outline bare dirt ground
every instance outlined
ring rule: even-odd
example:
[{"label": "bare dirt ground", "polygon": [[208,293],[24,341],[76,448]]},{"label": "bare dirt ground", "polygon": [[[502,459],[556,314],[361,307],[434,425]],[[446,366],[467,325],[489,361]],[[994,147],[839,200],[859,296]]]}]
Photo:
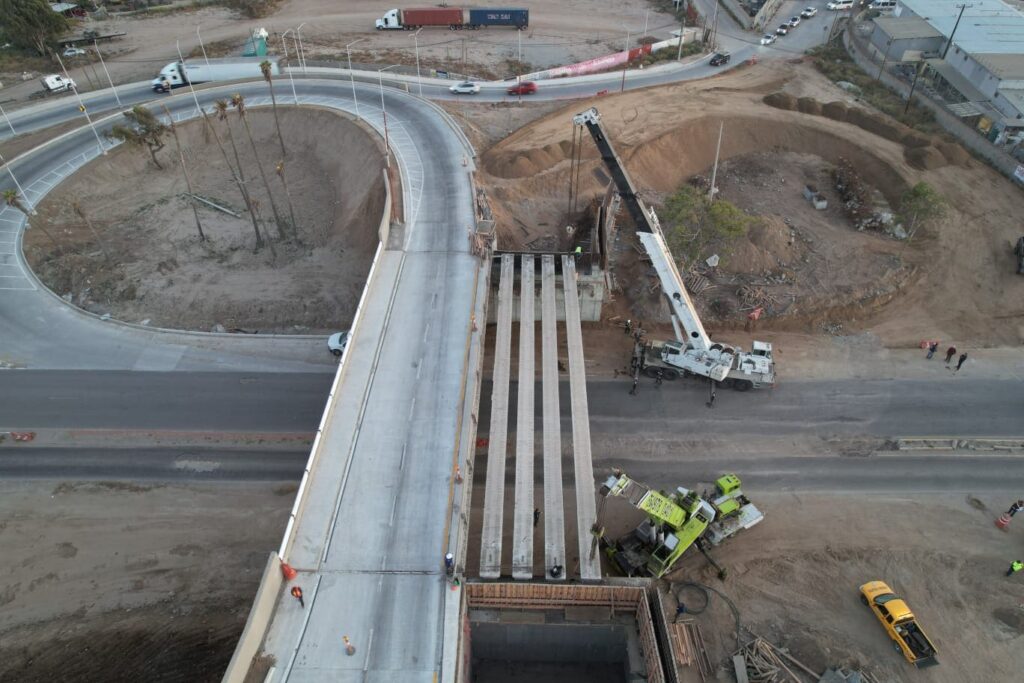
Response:
[{"label": "bare dirt ground", "polygon": [[32,683],[53,681],[168,682],[219,681],[246,619],[269,553],[278,545],[296,488],[295,484],[138,485],[119,483],[6,482],[0,486],[0,536],[5,552],[5,575],[0,585],[0,680]]},{"label": "bare dirt ground", "polygon": [[[151,78],[164,65],[177,59],[176,38],[184,55],[199,54],[198,26],[205,45],[214,45],[214,53],[237,54],[252,28],[265,27],[271,34],[270,53],[284,55],[279,35],[302,24],[303,49],[307,60],[337,60],[345,57],[345,45],[361,39],[352,56],[355,61],[415,63],[413,36],[403,31],[376,31],[373,22],[394,5],[373,0],[291,0],[263,19],[248,19],[222,7],[184,8],[172,12],[113,17],[104,21],[89,21],[82,27],[107,32],[128,32],[126,37],[100,46],[115,84]],[[522,61],[538,68],[571,63],[624,49],[627,29],[635,46],[646,25],[649,33],[665,38],[677,25],[672,15],[656,12],[646,0],[595,3],[587,0],[522,0],[514,5],[530,9],[530,29],[520,34],[511,28],[453,32],[447,29],[424,29],[418,39],[422,67],[441,67],[485,75],[510,73],[507,60],[518,58],[521,41]],[[6,84],[0,99],[26,100],[29,94],[39,89],[38,79],[20,83],[20,74],[0,74],[0,82]],[[101,68],[71,68],[72,77],[85,89],[108,87]],[[508,6],[504,3],[483,2],[477,6]],[[294,46],[287,49],[294,60]]]},{"label": "bare dirt ground", "polygon": [[[492,200],[502,248],[517,249],[565,225],[572,137],[571,115],[597,105],[619,152],[646,199],[654,205],[696,174],[706,174],[713,162],[719,122],[725,124],[721,156],[724,162],[723,193],[764,221],[737,249],[736,265],[778,302],[776,318],[761,321],[756,336],[773,342],[783,334],[798,333],[795,343],[819,343],[823,328],[834,334],[871,333],[885,347],[916,346],[921,339],[937,339],[971,347],[1017,345],[1024,339],[1024,319],[1016,295],[1010,242],[1019,231],[1017,218],[1024,209],[1024,194],[995,172],[975,162],[919,172],[904,161],[903,146],[849,124],[799,113],[774,110],[761,102],[762,96],[799,82],[798,94],[848,102],[848,97],[805,65],[775,62],[741,69],[713,79],[576,103],[523,127],[482,154],[480,182]],[[903,190],[922,180],[934,186],[949,202],[949,215],[907,245],[878,234],[859,233],[831,208],[821,216],[799,197],[803,180],[817,177],[844,158],[895,207]],[[636,293],[637,287],[648,289],[647,274],[629,271],[613,271],[619,292],[607,315],[640,318],[646,306],[657,306],[657,292]],[[607,180],[592,143],[584,135],[579,206],[602,194]],[[715,313],[711,296],[698,297],[698,305],[716,328],[744,341],[745,311]],[[618,253],[636,254],[621,233]]]},{"label": "bare dirt ground", "polygon": [[[157,168],[146,151],[123,146],[83,168],[44,199],[25,239],[26,254],[34,270],[52,290],[88,310],[130,322],[148,321],[153,326],[210,331],[216,326],[275,332],[322,332],[345,327],[354,313],[376,245],[384,204],[383,161],[377,139],[353,121],[326,110],[279,108],[287,153],[285,172],[298,226],[299,243],[290,240],[256,251],[254,227],[224,160],[204,123],[194,122],[178,128],[195,192],[204,198],[238,213],[237,218],[201,204],[199,212],[208,241],[200,242],[172,136],[157,157],[164,169]],[[271,112],[256,109],[247,114],[279,215],[290,226],[288,196],[274,169],[281,156]],[[232,111],[231,126],[252,196],[258,202],[262,233],[277,240],[278,228],[244,128]],[[225,124],[215,126],[231,156]],[[73,209],[77,201],[97,233]],[[43,233],[43,227],[56,238],[59,248]]]}]

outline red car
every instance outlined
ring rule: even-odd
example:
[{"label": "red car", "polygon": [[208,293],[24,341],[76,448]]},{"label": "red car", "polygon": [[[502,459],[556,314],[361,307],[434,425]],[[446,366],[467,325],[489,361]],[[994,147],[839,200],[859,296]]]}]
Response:
[{"label": "red car", "polygon": [[511,87],[507,91],[509,95],[526,95],[536,93],[538,89],[537,83],[530,81],[524,81]]}]

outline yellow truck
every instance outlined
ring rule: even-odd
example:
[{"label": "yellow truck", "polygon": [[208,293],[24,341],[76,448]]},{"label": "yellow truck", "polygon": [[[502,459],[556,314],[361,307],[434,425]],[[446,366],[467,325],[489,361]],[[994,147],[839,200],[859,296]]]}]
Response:
[{"label": "yellow truck", "polygon": [[938,665],[935,647],[916,621],[916,617],[902,598],[898,597],[886,583],[881,581],[872,581],[860,586],[860,598],[863,604],[869,607],[881,623],[894,643],[894,647],[909,662],[920,668]]}]

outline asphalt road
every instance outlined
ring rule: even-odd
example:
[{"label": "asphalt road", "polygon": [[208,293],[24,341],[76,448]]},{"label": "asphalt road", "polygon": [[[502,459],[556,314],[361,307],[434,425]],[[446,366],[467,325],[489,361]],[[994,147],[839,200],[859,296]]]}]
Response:
[{"label": "asphalt road", "polygon": [[[742,437],[802,435],[895,437],[900,436],[1020,436],[1024,431],[1024,384],[1016,380],[975,379],[961,374],[944,382],[903,380],[788,381],[771,391],[742,393],[719,389],[714,410],[706,408],[706,387],[698,381],[667,382],[659,387],[645,379],[637,396],[629,396],[629,380],[590,380],[587,385],[592,433]],[[326,373],[238,373],[186,372],[158,373],[67,371],[25,371],[0,373],[0,426],[10,428],[84,428],[302,432],[316,429],[333,375]],[[485,382],[481,394],[484,398],[479,423],[487,425],[489,384]],[[567,385],[563,384],[562,406],[567,406]]]}]

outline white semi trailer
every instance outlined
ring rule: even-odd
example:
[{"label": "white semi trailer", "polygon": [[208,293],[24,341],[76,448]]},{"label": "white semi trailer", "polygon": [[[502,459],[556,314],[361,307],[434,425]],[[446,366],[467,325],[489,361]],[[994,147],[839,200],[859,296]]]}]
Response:
[{"label": "white semi trailer", "polygon": [[271,74],[276,76],[281,73],[276,59],[254,58],[235,58],[221,60],[213,59],[208,61],[174,62],[165,65],[151,83],[154,92],[169,92],[171,89],[191,84],[215,81],[231,81],[262,77],[261,62],[268,61],[271,65]]}]

